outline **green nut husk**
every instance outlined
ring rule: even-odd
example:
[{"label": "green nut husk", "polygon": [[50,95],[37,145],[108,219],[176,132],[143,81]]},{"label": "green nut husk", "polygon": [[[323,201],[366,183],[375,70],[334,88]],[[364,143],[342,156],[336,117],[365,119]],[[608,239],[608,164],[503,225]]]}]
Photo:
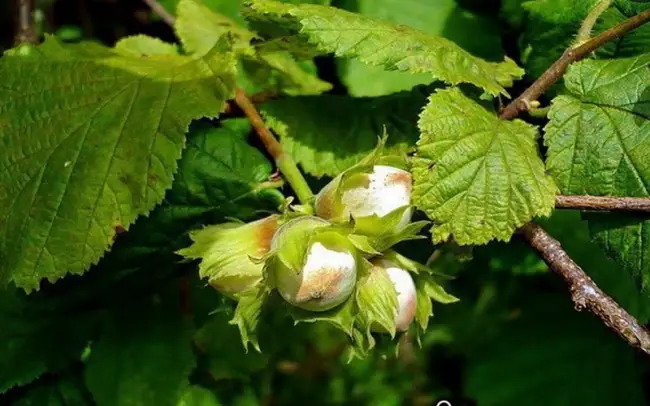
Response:
[{"label": "green nut husk", "polygon": [[324,311],[329,310],[345,302],[354,290],[357,274],[357,251],[347,237],[341,233],[328,222],[320,218],[312,216],[305,216],[291,220],[282,226],[273,238],[271,252],[267,260],[267,268],[266,272],[271,283],[288,303],[299,308],[312,311]]},{"label": "green nut husk", "polygon": [[222,293],[230,297],[234,297],[255,287],[262,281],[264,264],[257,259],[264,257],[269,251],[272,239],[279,226],[280,215],[272,215],[262,219],[248,223],[237,223],[233,222],[209,226],[189,234],[194,244],[176,252],[188,259],[200,259],[199,272],[201,278],[208,279],[210,285]]}]

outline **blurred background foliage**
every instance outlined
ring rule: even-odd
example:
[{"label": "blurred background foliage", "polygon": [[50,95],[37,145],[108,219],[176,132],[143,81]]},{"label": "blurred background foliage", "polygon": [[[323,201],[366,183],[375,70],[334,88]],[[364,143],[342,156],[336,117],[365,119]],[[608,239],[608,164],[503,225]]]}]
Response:
[{"label": "blurred background foliage", "polygon": [[[140,218],[128,233],[120,234],[111,252],[84,277],[70,276],[29,296],[14,288],[0,292],[0,393],[0,405],[201,405],[434,405],[443,398],[455,406],[644,405],[650,397],[650,363],[589,314],[574,311],[565,285],[515,236],[510,244],[496,243],[461,251],[440,266],[457,277],[446,286],[461,302],[435,308],[430,328],[419,344],[406,334],[396,344],[384,338],[368,358],[347,363],[344,337],[324,325],[294,324],[279,315],[266,315],[261,334],[262,354],[244,351],[236,326],[229,325],[234,305],[197,279],[194,265],[179,263],[173,251],[186,244],[186,231],[201,224],[216,223],[232,217],[250,221],[277,207],[282,198],[277,190],[260,187],[274,170],[251,138],[249,125],[243,120],[228,120],[217,127],[198,122],[191,129],[176,179],[164,202],[147,217]],[[476,55],[495,61],[507,55],[526,67],[530,76],[516,86],[523,87],[549,66],[567,44],[593,0],[538,0],[524,3],[520,0],[334,0],[332,5],[400,23],[449,38]],[[150,11],[144,2],[133,0],[38,0],[36,17],[39,30],[69,42],[89,40],[111,45],[124,36],[142,33],[175,42],[173,31]],[[629,276],[592,244],[578,212],[557,212],[543,223],[599,285],[645,324],[650,319],[650,298],[639,294]],[[333,95],[382,96],[430,82],[428,78],[370,68],[355,62],[319,56],[315,61],[321,78],[333,84]],[[15,1],[0,3],[0,48],[13,47]],[[203,0],[207,6],[241,23],[239,0]],[[425,262],[434,251],[428,240],[400,245],[406,255]],[[614,10],[623,16],[634,11],[629,0]],[[176,0],[165,0],[160,3],[173,12]],[[311,179],[316,189],[328,179]],[[623,46],[609,54],[626,53]]]}]

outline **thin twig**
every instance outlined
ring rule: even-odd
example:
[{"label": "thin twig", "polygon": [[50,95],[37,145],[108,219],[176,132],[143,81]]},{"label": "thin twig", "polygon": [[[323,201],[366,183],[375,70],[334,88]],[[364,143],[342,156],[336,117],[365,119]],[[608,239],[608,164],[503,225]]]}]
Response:
[{"label": "thin twig", "polygon": [[16,4],[17,8],[17,28],[15,38],[15,42],[17,45],[26,43],[33,44],[38,44],[38,35],[35,22],[34,13],[34,0],[17,0]]},{"label": "thin twig", "polygon": [[586,195],[556,195],[555,209],[568,209],[594,211],[627,212],[646,213],[650,214],[650,198],[628,197],[594,196]]},{"label": "thin twig", "polygon": [[568,285],[572,298],[577,310],[586,309],[598,316],[605,324],[615,331],[632,346],[640,349],[650,355],[650,333],[639,322],[599,288],[591,278],[575,263],[563,249],[558,241],[553,238],[542,228],[538,224],[530,223],[518,230],[526,240],[549,267],[553,271],[562,277]]},{"label": "thin twig", "polygon": [[510,120],[518,116],[519,113],[527,110],[531,102],[537,100],[548,88],[559,80],[564,74],[571,63],[582,59],[609,41],[619,38],[650,20],[650,9],[649,9],[628,19],[592,38],[580,45],[574,48],[568,48],[558,60],[549,68],[527,89],[518,97],[506,106],[500,114],[500,118],[506,120]]},{"label": "thin twig", "polygon": [[290,155],[285,154],[281,145],[267,127],[255,106],[249,98],[241,88],[235,89],[235,102],[249,120],[258,137],[271,157],[273,158],[278,168],[293,189],[300,201],[304,204],[312,203],[313,193],[293,159]]},{"label": "thin twig", "polygon": [[235,92],[235,102],[248,118],[255,131],[256,131],[260,140],[271,157],[275,159],[276,161],[282,158],[283,152],[281,145],[266,126],[261,116],[254,105],[241,88],[237,88]]},{"label": "thin twig", "polygon": [[158,1],[154,0],[143,0],[151,9],[155,13],[166,23],[170,26],[173,27],[175,23],[175,17],[164,8]]},{"label": "thin twig", "polygon": [[[598,287],[595,283],[570,257],[563,249],[558,241],[551,236],[539,225],[530,222],[518,230],[535,251],[548,265],[550,269],[562,277],[569,286],[573,302],[578,310],[587,309],[601,319],[604,323],[615,331],[631,345],[650,355],[650,333],[633,317]],[[558,60],[518,97],[503,109],[499,117],[504,120],[514,119],[521,111],[526,111],[546,90],[563,76],[570,64],[583,58],[609,41],[622,36],[650,20],[650,9],[626,20],[578,46],[568,48]],[[566,205],[568,201],[575,204],[575,208],[579,208],[578,204],[603,207],[605,198],[580,196],[581,197],[561,197],[555,203],[560,206]],[[639,208],[639,202],[628,200],[627,207],[632,211],[631,207]],[[610,198],[608,210],[616,207],[620,208],[621,201],[612,202]]]}]

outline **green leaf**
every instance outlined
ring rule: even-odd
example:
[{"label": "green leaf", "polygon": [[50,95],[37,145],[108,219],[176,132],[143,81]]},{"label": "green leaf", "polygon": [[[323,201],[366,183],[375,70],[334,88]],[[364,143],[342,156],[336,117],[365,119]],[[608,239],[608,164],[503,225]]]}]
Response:
[{"label": "green leaf", "polygon": [[238,75],[238,83],[249,92],[268,91],[274,91],[283,92],[290,95],[306,94],[319,94],[331,88],[330,84],[319,79],[315,74],[315,70],[309,71],[304,68],[303,64],[298,64],[288,52],[278,52],[259,54],[250,44],[251,39],[256,38],[256,34],[225,16],[214,12],[197,0],[181,0],[178,5],[178,17],[174,28],[186,51],[195,55],[203,55],[210,50],[221,37],[228,33],[235,38],[235,47],[240,55],[240,61]]},{"label": "green leaf", "polygon": [[[550,121],[546,128],[545,143],[549,146],[547,166],[564,194],[579,194],[650,197],[650,138],[650,111],[648,107],[650,92],[650,53],[638,57],[608,61],[583,61],[570,68],[565,78],[565,85],[570,95],[556,97],[549,114]],[[650,292],[650,250],[645,246],[650,234],[650,221],[647,216],[601,214],[587,216],[592,234],[601,246],[630,272],[644,292]]]},{"label": "green leaf", "polygon": [[180,39],[184,48],[188,53],[198,55],[203,55],[210,51],[210,50],[219,39],[227,33],[231,33],[235,39],[235,48],[241,52],[253,52],[249,48],[249,41],[256,35],[226,16],[213,12],[208,6],[203,4],[200,0],[179,0],[177,8],[177,18],[174,27],[175,32]]},{"label": "green leaf", "polygon": [[[251,374],[264,368],[269,360],[269,356],[258,352],[250,352],[241,345],[242,337],[237,327],[228,324],[230,316],[224,311],[216,312],[210,318],[197,332],[194,337],[194,342],[198,349],[207,360],[207,368],[212,378],[218,380],[222,379],[245,378]],[[243,309],[239,309],[240,313],[239,318]],[[248,297],[243,300],[248,301]],[[243,306],[248,306],[245,302]]]},{"label": "green leaf", "polygon": [[466,386],[467,394],[482,406],[547,406],[591,405],[596,406],[623,405],[630,406],[644,404],[643,384],[639,376],[634,350],[595,318],[574,311],[565,293],[561,295],[534,295],[529,302],[516,307],[519,317],[511,318],[498,335],[479,346],[469,356]]},{"label": "green leaf", "polygon": [[98,261],[113,241],[116,227],[128,228],[138,215],[144,215],[162,200],[165,191],[169,186],[185,141],[184,135],[192,119],[220,114],[234,87],[233,59],[223,42],[201,60],[172,55],[155,55],[145,58],[129,57],[92,43],[65,46],[50,37],[43,45],[8,54],[0,59],[0,72],[4,85],[0,89],[0,99],[11,101],[0,107],[0,163],[4,169],[0,173],[0,207],[6,208],[0,215],[0,279],[9,279],[25,289],[37,289],[42,278],[54,281],[68,273],[79,274]]},{"label": "green leaf", "polygon": [[104,333],[92,347],[85,371],[85,380],[98,406],[177,405],[189,384],[188,377],[195,364],[191,341],[193,333],[191,320],[181,313],[181,305],[177,299],[179,288],[175,286],[166,295],[156,294],[138,302],[126,303],[110,313]]},{"label": "green leaf", "polygon": [[258,55],[257,59],[251,58],[245,58],[242,65],[247,77],[255,87],[256,91],[280,91],[290,96],[305,95],[318,95],[333,88],[331,84],[322,80],[317,77],[317,70],[315,64],[310,61],[297,62],[288,52],[266,52]]},{"label": "green leaf", "polygon": [[0,290],[0,371],[0,394],[15,386],[27,384],[46,372],[57,372],[80,357],[96,329],[98,315],[96,311],[70,305],[65,298],[39,292],[28,295],[14,287]]},{"label": "green leaf", "polygon": [[190,386],[185,392],[183,396],[177,406],[220,406],[222,405],[214,394],[210,390],[197,386]]},{"label": "green leaf", "polygon": [[337,56],[358,58],[363,63],[374,66],[381,66],[388,70],[397,70],[414,74],[423,73],[431,74],[431,79],[439,79],[449,84],[471,83],[493,95],[501,94],[506,95],[504,87],[510,86],[513,80],[521,76],[523,72],[510,58],[500,63],[492,63],[473,56],[449,40],[435,36],[404,26],[334,8],[315,5],[302,5],[294,6],[266,0],[258,0],[251,3],[245,11],[246,17],[255,22],[259,22],[260,28],[273,29],[275,36],[280,36],[279,40],[269,44],[269,48],[286,47],[299,53],[304,53],[305,47],[315,48],[322,53],[333,53]]},{"label": "green leaf", "polygon": [[268,125],[280,135],[283,147],[302,167],[306,172],[316,176],[330,175],[335,176],[359,162],[376,148],[378,138],[385,129],[389,136],[384,151],[385,155],[396,154],[404,154],[414,146],[417,138],[416,120],[418,112],[426,100],[425,88],[417,88],[410,92],[404,92],[393,95],[375,98],[356,98],[345,96],[326,95],[317,97],[303,97],[285,98],[264,104],[260,109]]},{"label": "green leaf", "polygon": [[367,349],[373,349],[375,342],[370,331],[372,327],[384,330],[394,337],[396,330],[395,320],[397,313],[398,303],[396,290],[385,268],[368,264],[365,274],[360,277],[357,283],[356,300],[357,301],[358,311],[355,322],[358,326],[360,331],[365,335],[365,340],[367,343]]},{"label": "green leaf", "polygon": [[[500,35],[496,21],[463,9],[453,0],[443,0],[414,2],[405,7],[402,0],[367,0],[355,1],[345,1],[343,8],[367,16],[377,18],[397,24],[403,24],[430,34],[447,38],[474,55],[492,60],[503,59]],[[338,65],[341,78],[352,96],[379,96],[410,89],[417,84],[429,84],[432,80],[430,74],[412,74],[396,71],[386,71],[379,67],[368,66],[355,59],[339,61]]]},{"label": "green leaf", "polygon": [[[525,31],[521,44],[524,49],[524,62],[527,72],[534,77],[538,77],[559,58],[566,48],[572,44],[581,24],[593,6],[599,0],[532,0],[524,3],[524,7],[528,12],[528,19],[524,25]],[[612,41],[596,51],[595,55],[599,58],[609,58],[634,56],[647,51],[650,44],[650,26],[642,25],[619,39]],[[602,14],[595,25],[592,35],[596,35],[601,32],[647,8],[647,5],[641,2],[635,5],[628,1],[615,0],[614,5]]]},{"label": "green leaf", "polygon": [[157,38],[151,37],[144,35],[136,35],[134,36],[124,37],[115,44],[115,51],[127,56],[136,57],[147,57],[155,55],[159,56],[166,55],[171,55],[178,54],[178,49],[176,45],[164,42]]},{"label": "green leaf", "polygon": [[244,119],[222,121],[222,127],[217,127],[201,122],[193,123],[187,136],[187,145],[179,162],[172,188],[166,195],[164,202],[153,210],[148,217],[140,217],[127,233],[122,234],[106,257],[99,265],[102,272],[110,272],[116,268],[138,267],[143,265],[164,267],[181,259],[173,252],[190,244],[187,231],[200,228],[205,224],[220,224],[230,218],[237,218],[243,221],[254,220],[264,213],[276,210],[285,200],[269,179],[273,171],[272,165],[261,152],[247,143],[246,138],[250,131],[250,124]]},{"label": "green leaf", "polygon": [[543,162],[539,158],[536,141],[539,135],[536,128],[520,120],[508,121],[499,120],[496,115],[462,94],[458,88],[439,91],[432,95],[420,118],[421,135],[413,165],[414,188],[412,201],[435,222],[432,230],[433,240],[437,242],[445,241],[452,234],[459,244],[483,244],[493,239],[509,240],[516,228],[537,216],[548,216],[553,208],[556,188],[551,178],[545,175]]},{"label": "green leaf", "polygon": [[[240,25],[245,25],[246,22],[240,12],[244,1],[242,0],[197,0],[201,3],[213,11],[223,15]],[[175,11],[180,0],[157,0],[168,12],[173,12]],[[296,4],[303,3],[309,3],[326,5],[330,4],[331,0],[283,0],[283,2]],[[154,12],[154,17],[157,17]]]}]

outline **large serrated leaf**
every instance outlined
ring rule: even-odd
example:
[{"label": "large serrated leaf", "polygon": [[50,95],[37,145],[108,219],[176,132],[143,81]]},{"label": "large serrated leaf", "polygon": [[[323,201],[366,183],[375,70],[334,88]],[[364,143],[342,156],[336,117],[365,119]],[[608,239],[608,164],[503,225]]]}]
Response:
[{"label": "large serrated leaf", "polygon": [[67,273],[80,274],[97,261],[111,244],[117,227],[128,228],[138,215],[145,214],[161,201],[169,186],[184,144],[184,135],[192,119],[219,115],[234,88],[234,60],[225,43],[220,43],[202,59],[194,59],[173,55],[156,55],[145,57],[121,54],[95,44],[65,46],[50,38],[43,45],[33,48],[22,48],[0,58],[0,77],[4,78],[0,91],[0,166],[0,208],[0,276],[28,289],[37,289],[41,279],[57,280]]},{"label": "large serrated leaf", "polygon": [[[503,60],[503,55],[499,27],[495,20],[469,11],[460,7],[456,0],[419,1],[410,3],[405,8],[403,0],[350,0],[342,2],[342,8],[371,17],[378,18],[398,24],[406,25],[432,35],[436,35],[449,39],[474,55],[491,60]],[[405,72],[387,71],[379,67],[369,66],[355,59],[338,60],[338,65],[342,80],[351,95],[358,96],[378,96],[409,89],[416,85],[431,83],[431,75],[425,73],[416,75]]]},{"label": "large serrated leaf", "polygon": [[538,135],[536,128],[520,120],[510,122],[497,119],[496,115],[466,96],[456,87],[433,94],[421,115],[419,123],[421,134],[412,171],[414,179],[413,201],[435,222],[432,231],[434,241],[444,241],[452,234],[459,244],[482,244],[494,239],[509,240],[516,228],[535,217],[549,215],[554,205],[555,186],[551,178],[546,176],[543,163],[539,156],[536,142]]},{"label": "large serrated leaf", "polygon": [[268,125],[280,134],[282,144],[307,173],[317,176],[334,176],[356,164],[376,147],[378,139],[385,129],[388,137],[384,153],[389,154],[404,154],[414,146],[417,139],[416,121],[419,110],[426,101],[425,87],[378,98],[358,98],[328,95],[317,97],[305,97],[285,98],[264,104],[261,109]]},{"label": "large serrated leaf", "polygon": [[246,142],[251,126],[245,119],[223,121],[219,128],[203,122],[194,122],[187,135],[187,145],[180,160],[172,187],[166,195],[163,203],[155,208],[148,216],[139,218],[128,232],[120,236],[110,252],[98,267],[107,272],[116,268],[132,268],[157,264],[162,266],[182,259],[173,252],[189,244],[188,232],[207,224],[220,224],[233,217],[243,221],[253,220],[265,213],[276,210],[284,201],[282,194],[276,189],[277,185],[268,181],[274,168],[261,152]]},{"label": "large serrated leaf", "polygon": [[[580,194],[649,197],[650,193],[650,104],[650,53],[638,57],[606,61],[583,61],[570,68],[565,78],[565,85],[570,95],[557,97],[554,101],[549,115],[550,121],[546,128],[545,142],[549,147],[547,165],[549,171],[554,177],[564,194]],[[650,221],[647,216],[603,214],[585,216],[589,221],[592,236],[634,276],[643,291],[648,292],[650,288],[650,249],[647,244],[650,239]]]},{"label": "large serrated leaf", "polygon": [[189,53],[198,55],[202,55],[209,52],[215,42],[226,33],[230,33],[236,40],[235,44],[237,48],[247,48],[251,39],[255,37],[254,33],[239,25],[228,17],[212,11],[208,6],[203,4],[200,0],[179,0],[176,11],[177,17],[174,27],[176,34],[181,41],[185,50]]},{"label": "large serrated leaf", "polygon": [[270,31],[280,39],[269,44],[269,48],[282,47],[299,53],[312,52],[314,47],[322,53],[334,53],[338,56],[358,58],[361,62],[374,66],[381,66],[388,70],[397,70],[415,74],[422,73],[430,74],[432,79],[438,79],[451,84],[470,83],[494,95],[507,93],[504,88],[511,85],[512,81],[522,75],[523,71],[509,58],[500,63],[488,62],[472,55],[447,39],[430,35],[412,28],[357,14],[334,8],[315,5],[291,5],[265,0],[258,0],[249,4],[246,15],[251,21],[260,23],[260,30]]}]

